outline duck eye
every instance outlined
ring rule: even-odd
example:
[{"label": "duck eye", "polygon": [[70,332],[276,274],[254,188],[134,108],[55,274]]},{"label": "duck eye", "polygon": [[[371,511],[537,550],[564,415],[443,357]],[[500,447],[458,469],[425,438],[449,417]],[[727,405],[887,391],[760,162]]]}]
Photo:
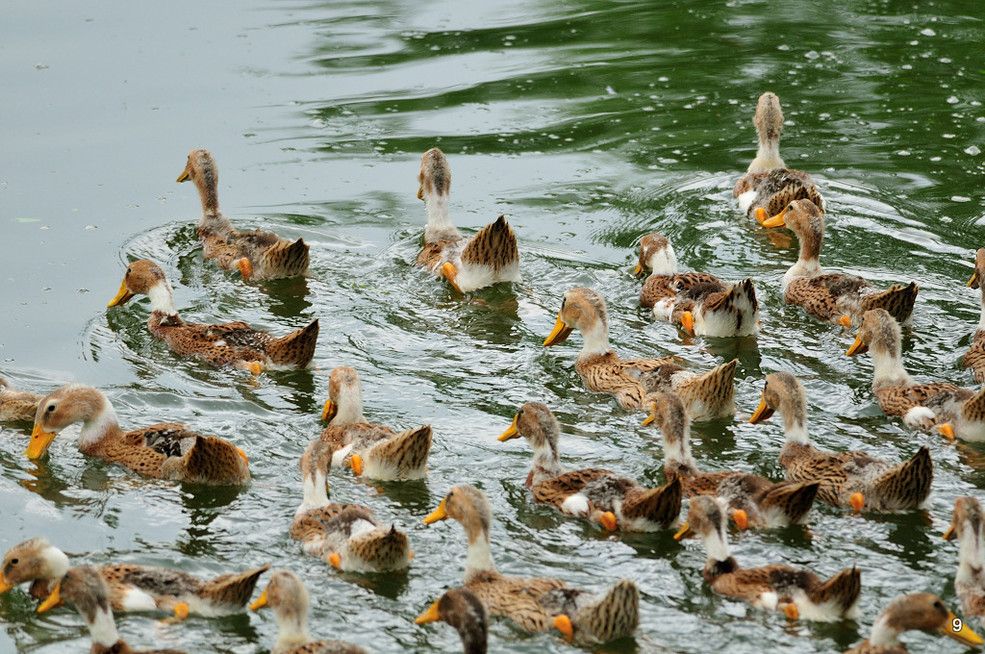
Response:
[{"label": "duck eye", "polygon": [[52,413],[55,409],[56,408],[55,404],[51,404],[47,406],[46,411],[48,413]]},{"label": "duck eye", "polygon": [[519,409],[517,416],[518,415],[523,415],[525,410],[523,408]]},{"label": "duck eye", "polygon": [[11,566],[15,566],[19,564],[19,560],[18,558],[14,558],[10,560],[10,564]]}]

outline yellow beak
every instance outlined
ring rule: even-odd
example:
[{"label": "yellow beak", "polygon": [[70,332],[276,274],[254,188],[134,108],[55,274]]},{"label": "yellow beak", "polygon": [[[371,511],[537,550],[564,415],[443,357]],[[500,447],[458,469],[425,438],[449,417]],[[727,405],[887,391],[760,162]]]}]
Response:
[{"label": "yellow beak", "polygon": [[519,433],[517,427],[517,421],[519,414],[516,414],[509,428],[500,435],[497,440],[501,442],[504,442],[514,438],[519,438]]},{"label": "yellow beak", "polygon": [[644,271],[643,265],[637,264],[635,268],[634,267],[633,275],[636,276],[640,276]]},{"label": "yellow beak", "polygon": [[766,227],[770,228],[775,227],[782,227],[786,226],[784,218],[787,210],[785,207],[780,213],[765,220],[762,224]]},{"label": "yellow beak", "polygon": [[767,419],[773,415],[775,409],[769,408],[763,396],[756,410],[749,420],[750,423],[757,424]]},{"label": "yellow beak", "polygon": [[419,625],[439,621],[441,620],[438,610],[439,600],[436,600],[431,604],[429,608],[415,619],[415,623]]},{"label": "yellow beak", "polygon": [[59,582],[48,597],[42,604],[38,606],[37,611],[39,613],[43,613],[61,604],[60,591],[60,582]]},{"label": "yellow beak", "polygon": [[249,608],[254,611],[258,610],[261,608],[268,606],[268,598],[266,588],[257,600],[251,604]]},{"label": "yellow beak", "polygon": [[0,595],[14,588],[13,584],[8,583],[1,573],[0,576]]},{"label": "yellow beak", "polygon": [[176,181],[177,182],[184,182],[190,179],[190,177],[187,167],[178,177]]},{"label": "yellow beak", "polygon": [[338,412],[338,407],[330,398],[325,402],[322,414],[322,420],[329,422],[333,419]]},{"label": "yellow beak", "polygon": [[972,275],[970,279],[967,283],[966,286],[973,288],[977,288],[978,286],[977,269]]},{"label": "yellow beak", "polygon": [[549,347],[561,343],[566,340],[573,330],[573,328],[566,325],[559,312],[554,328],[542,345]]},{"label": "yellow beak", "polygon": [[653,423],[656,418],[655,414],[656,410],[656,404],[654,401],[651,405],[651,409],[650,413],[647,418],[643,419],[642,426],[647,426]]},{"label": "yellow beak", "polygon": [[980,636],[969,627],[966,622],[956,617],[952,612],[948,612],[948,621],[941,629],[941,633],[950,637],[966,645],[975,647],[980,646],[985,642]]},{"label": "yellow beak", "polygon": [[420,185],[417,194],[417,198],[421,200],[424,200],[423,193],[423,185]]},{"label": "yellow beak", "polygon": [[126,283],[126,279],[124,278],[119,291],[117,295],[108,303],[107,307],[115,307],[124,304],[132,298],[135,295],[128,290]]},{"label": "yellow beak", "polygon": [[449,518],[446,509],[446,503],[447,497],[441,500],[441,502],[437,508],[423,520],[425,524],[431,524],[438,521]]},{"label": "yellow beak", "polygon": [[691,528],[688,523],[685,522],[681,527],[674,535],[673,537],[675,541],[679,541],[688,537],[692,536],[694,532]]},{"label": "yellow beak", "polygon": [[957,538],[956,531],[952,523],[946,531],[942,536],[943,540],[951,541]]},{"label": "yellow beak", "polygon": [[56,432],[48,432],[44,431],[39,423],[35,423],[32,433],[31,440],[24,454],[31,459],[38,459],[48,449],[56,435]]},{"label": "yellow beak", "polygon": [[846,352],[846,356],[853,356],[867,352],[868,346],[861,340],[861,331],[857,336],[855,341],[852,345]]}]

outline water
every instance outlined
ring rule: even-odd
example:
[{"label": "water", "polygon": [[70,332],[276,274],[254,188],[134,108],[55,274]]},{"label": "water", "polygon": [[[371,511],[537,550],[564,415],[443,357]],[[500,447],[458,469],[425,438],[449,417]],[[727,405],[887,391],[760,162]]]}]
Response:
[{"label": "water", "polygon": [[[976,293],[963,287],[982,234],[985,118],[980,8],[976,2],[896,3],[596,3],[377,2],[182,3],[136,8],[129,3],[7,5],[0,30],[5,162],[0,178],[0,370],[22,386],[40,392],[74,380],[105,390],[127,427],[171,419],[233,440],[250,455],[255,482],[239,493],[152,482],[78,454],[71,436],[61,436],[40,464],[22,456],[30,425],[5,425],[0,436],[0,548],[43,534],[80,561],[175,565],[204,577],[268,562],[298,571],[312,592],[312,632],[357,641],[379,652],[457,650],[457,636],[448,626],[416,627],[411,620],[446,588],[460,584],[466,541],[457,523],[420,524],[453,483],[476,483],[489,494],[494,510],[494,558],[504,573],[557,577],[596,590],[623,576],[637,580],[643,593],[639,634],[604,651],[841,651],[864,637],[881,608],[898,593],[939,592],[953,608],[957,548],[940,540],[955,498],[985,484],[980,447],[953,446],[884,418],[870,394],[872,359],[843,357],[854,335],[817,323],[778,296],[779,279],[796,256],[796,244],[754,226],[734,209],[730,187],[754,154],[753,108],[762,90],[778,92],[787,118],[781,148],[786,161],[817,176],[830,205],[823,264],[883,283],[917,280],[921,286],[913,327],[904,337],[905,365],[920,379],[972,380],[958,365],[979,314]],[[749,426],[765,373],[787,368],[808,387],[810,430],[822,448],[863,448],[895,461],[928,444],[936,465],[934,492],[924,513],[854,516],[819,506],[807,527],[733,536],[733,550],[746,566],[781,560],[829,574],[852,563],[863,569],[862,617],[833,625],[796,624],[711,594],[699,573],[705,557],[699,542],[676,544],[669,534],[613,536],[531,504],[522,485],[530,460],[525,444],[495,442],[521,402],[544,400],[563,422],[562,455],[567,466],[606,466],[655,485],[663,481],[657,434],[605,396],[587,392],[572,368],[581,337],[547,351],[542,346],[565,290],[578,284],[602,289],[608,301],[613,345],[623,356],[673,354],[698,370],[738,356],[737,418],[695,426],[694,455],[705,469],[741,468],[779,477],[780,421]],[[426,482],[375,486],[339,472],[330,478],[333,499],[362,502],[409,531],[416,559],[405,576],[340,575],[301,553],[286,531],[301,494],[296,463],[307,442],[318,435],[329,370],[344,363],[359,369],[369,419],[400,427],[432,423],[436,441]],[[249,376],[178,358],[146,333],[147,301],[107,311],[128,260],[145,256],[164,264],[185,319],[211,322],[242,319],[280,334],[320,317],[323,326],[313,371]],[[682,267],[756,281],[765,310],[758,340],[688,340],[635,305],[640,284],[630,276],[637,237],[654,230],[672,238]],[[469,231],[505,213],[519,237],[524,283],[460,297],[414,268],[425,212],[415,196],[420,153],[436,144],[448,154],[453,172],[452,206],[455,223]],[[202,261],[193,230],[200,208],[193,186],[174,184],[190,148],[210,147],[219,165],[221,207],[240,226],[261,225],[311,242],[313,279],[248,285]],[[266,651],[276,636],[272,616],[251,614],[164,627],[145,615],[118,616],[121,633],[134,644],[229,652]],[[89,638],[77,614],[62,610],[38,617],[22,591],[0,595],[0,651],[82,651]],[[553,633],[527,637],[501,622],[491,627],[493,651],[570,651]],[[917,651],[935,646],[926,635],[908,637]]]}]

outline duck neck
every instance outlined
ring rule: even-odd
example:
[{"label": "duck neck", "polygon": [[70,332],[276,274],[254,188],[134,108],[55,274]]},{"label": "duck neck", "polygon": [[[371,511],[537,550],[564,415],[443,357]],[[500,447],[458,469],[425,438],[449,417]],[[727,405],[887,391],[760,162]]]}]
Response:
[{"label": "duck neck", "polygon": [[67,556],[64,552],[53,546],[49,545],[40,551],[40,555],[45,564],[46,578],[52,580],[60,580],[67,573],[70,566]]},{"label": "duck neck", "polygon": [[678,471],[686,471],[693,475],[697,472],[690,448],[690,432],[688,424],[676,429],[666,429],[662,432],[663,436],[663,444],[665,459],[665,468],[671,466]]},{"label": "duck neck", "polygon": [[557,438],[555,434],[554,440],[546,439],[534,445],[534,450],[530,482],[536,484],[546,480],[555,478],[563,474],[563,469],[560,463],[557,448]]},{"label": "duck neck", "polygon": [[611,349],[608,337],[608,329],[606,324],[600,320],[598,320],[586,329],[582,329],[583,346],[578,358],[591,355],[608,353]]},{"label": "duck neck", "polygon": [[173,294],[171,287],[166,280],[161,280],[148,289],[147,294],[150,299],[152,307],[152,311],[162,313],[167,316],[176,316],[177,312],[174,305]]},{"label": "duck neck", "polygon": [[324,471],[318,470],[310,475],[306,475],[303,481],[303,501],[295,513],[298,514],[325,506],[329,504],[327,493],[326,476]]},{"label": "duck neck", "polygon": [[670,244],[652,254],[649,258],[647,264],[653,275],[672,275],[676,273],[677,267],[676,255]]},{"label": "duck neck", "polygon": [[787,442],[802,445],[810,445],[810,440],[806,425],[806,407],[803,401],[797,401],[792,399],[786,401],[780,411],[784,425],[784,432]]},{"label": "duck neck", "polygon": [[219,214],[219,206],[217,188],[218,181],[216,173],[211,169],[207,169],[202,172],[202,177],[196,180],[196,185],[199,193],[203,211],[203,214]]},{"label": "duck neck", "polygon": [[772,137],[762,132],[759,135],[759,145],[756,157],[751,163],[747,172],[754,173],[764,172],[779,168],[786,168],[785,164],[779,153],[779,136]]},{"label": "duck neck", "polygon": [[87,622],[92,640],[96,644],[106,648],[111,648],[120,641],[111,609],[107,606],[105,607],[96,607],[93,614],[87,617]]},{"label": "duck neck", "polygon": [[823,240],[823,230],[817,229],[808,229],[804,232],[799,234],[800,246],[798,260],[787,274],[799,276],[814,276],[823,272],[818,261]]},{"label": "duck neck", "polygon": [[341,388],[338,395],[336,404],[337,410],[336,414],[332,419],[330,424],[334,426],[340,426],[365,423],[366,419],[363,415],[363,401],[361,387],[358,386]]},{"label": "duck neck", "polygon": [[496,571],[492,557],[488,530],[482,526],[481,521],[477,520],[463,525],[466,530],[468,541],[465,576],[466,584],[474,575]]},{"label": "duck neck", "polygon": [[979,589],[982,585],[982,573],[985,566],[985,556],[983,556],[983,546],[982,535],[974,525],[966,521],[963,527],[959,541],[960,560],[955,582],[974,586]]},{"label": "duck neck", "polygon": [[425,202],[427,217],[427,225],[425,231],[425,242],[430,243],[455,240],[461,237],[459,232],[450,219],[449,194],[433,193],[427,195]]},{"label": "duck neck", "polygon": [[89,454],[99,449],[100,445],[108,440],[120,438],[124,435],[118,424],[118,417],[113,407],[104,396],[94,391],[92,398],[92,408],[83,419],[83,425],[79,437],[79,451]]},{"label": "duck neck", "polygon": [[982,295],[981,302],[981,309],[980,318],[977,329],[980,331],[985,331],[985,283],[982,283],[981,286]]},{"label": "duck neck", "polygon": [[292,650],[291,648],[306,644],[312,641],[307,626],[307,610],[299,611],[282,611],[275,613],[275,618],[278,628],[278,637],[273,650],[275,652]]},{"label": "duck neck", "polygon": [[468,623],[455,626],[462,640],[464,654],[487,654],[487,642],[488,638],[486,630],[483,629],[481,625]]},{"label": "duck neck", "polygon": [[714,531],[703,536],[703,539],[707,554],[706,568],[714,567],[718,564],[729,560],[731,556],[725,532],[725,525],[722,524]]},{"label": "duck neck", "polygon": [[912,385],[914,381],[904,368],[899,352],[893,352],[880,347],[871,347],[870,351],[874,364],[873,389],[889,386],[905,386]]},{"label": "duck neck", "polygon": [[876,647],[893,647],[899,645],[898,637],[900,630],[892,624],[891,616],[883,612],[877,619],[873,626],[869,642],[870,645]]}]

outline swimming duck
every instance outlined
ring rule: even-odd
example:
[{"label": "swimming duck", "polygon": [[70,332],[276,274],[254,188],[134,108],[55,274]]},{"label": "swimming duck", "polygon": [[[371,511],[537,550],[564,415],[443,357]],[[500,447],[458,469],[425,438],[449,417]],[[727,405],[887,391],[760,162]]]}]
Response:
[{"label": "swimming duck", "polygon": [[249,370],[255,375],[267,368],[306,368],[313,358],[319,327],[317,318],[305,327],[282,337],[273,337],[268,332],[252,329],[245,321],[210,325],[183,322],[174,306],[172,290],[161,267],[149,260],[139,260],[128,265],[119,293],[107,306],[112,307],[124,304],[137,294],[146,294],[150,298],[152,310],[148,323],[150,333],[167,344],[177,354],[194,356],[213,365],[228,365]]},{"label": "swimming duck", "polygon": [[[113,611],[138,611],[161,610],[175,613],[178,618],[184,618],[191,613],[208,616],[231,614],[243,610],[248,603],[259,576],[269,569],[269,565],[233,574],[224,574],[206,582],[184,572],[166,568],[128,564],[112,564],[99,567],[99,572],[109,586],[109,597]],[[5,553],[0,571],[0,594],[22,583],[31,582],[29,592],[31,596],[43,600],[49,597],[53,588],[69,569],[69,562],[66,555],[43,538],[34,538],[16,545]]]},{"label": "swimming duck", "polygon": [[26,421],[33,420],[38,404],[43,396],[14,388],[8,380],[0,375],[0,421]]},{"label": "swimming duck", "polygon": [[656,423],[661,430],[664,454],[664,473],[668,481],[679,480],[683,487],[684,496],[689,498],[701,494],[714,494],[726,500],[729,514],[741,528],[785,526],[804,522],[820,487],[818,483],[782,482],[775,483],[759,475],[737,471],[702,472],[698,470],[691,455],[690,438],[690,422],[681,399],[673,393],[659,393],[647,397],[651,415],[642,424]]},{"label": "swimming duck", "polygon": [[485,606],[490,615],[508,618],[526,632],[540,632],[555,626],[568,637],[590,642],[601,642],[630,635],[637,628],[639,616],[639,590],[632,581],[623,580],[613,585],[601,598],[589,592],[570,588],[561,580],[549,578],[528,578],[508,577],[496,572],[491,553],[489,532],[492,520],[491,508],[484,493],[472,486],[454,486],[435,510],[424,521],[427,525],[450,517],[461,524],[469,538],[464,580],[465,588],[474,593]]},{"label": "swimming duck", "polygon": [[883,291],[877,289],[860,277],[843,273],[825,273],[818,264],[824,229],[824,218],[820,211],[809,199],[791,201],[778,215],[762,223],[768,227],[787,227],[795,233],[800,241],[799,259],[784,275],[781,288],[786,303],[800,306],[817,319],[847,326],[858,321],[864,311],[875,308],[885,308],[902,324],[910,319],[919,288],[915,282],[904,285],[897,284]]},{"label": "swimming duck", "polygon": [[641,237],[639,261],[633,273],[638,276],[647,270],[651,271],[641,290],[640,303],[642,307],[652,307],[655,318],[678,324],[688,333],[716,337],[747,336],[758,332],[759,308],[751,278],[736,284],[725,284],[712,274],[694,272],[678,273],[675,252],[667,238],[659,234],[649,234]]},{"label": "swimming duck", "polygon": [[733,195],[737,200],[741,210],[756,218],[761,225],[768,217],[776,214],[791,201],[803,198],[810,199],[823,213],[826,204],[809,173],[788,169],[779,154],[779,140],[783,125],[783,116],[778,97],[769,91],[760,96],[754,118],[759,144],[757,155],[748,168],[747,174],[740,178],[734,187]]},{"label": "swimming duck", "polygon": [[322,418],[330,423],[323,431],[319,439],[335,446],[334,466],[349,465],[357,474],[380,480],[403,480],[424,478],[427,473],[427,462],[432,440],[432,431],[429,425],[398,433],[386,426],[367,422],[362,412],[362,392],[358,374],[350,367],[340,366],[331,371],[329,381],[329,397],[324,406]]},{"label": "swimming duck", "polygon": [[983,645],[982,638],[948,610],[939,597],[928,593],[914,593],[894,599],[879,616],[873,626],[870,637],[854,648],[848,650],[843,654],[906,654],[909,650],[897,639],[901,633],[910,630],[920,630],[929,633],[938,632],[950,637],[970,647],[975,647]]},{"label": "swimming duck", "polygon": [[966,616],[978,618],[979,622],[985,623],[985,549],[985,513],[977,499],[969,496],[956,498],[951,523],[942,537],[946,540],[959,540],[960,561],[955,579],[955,590],[961,600],[963,611]]},{"label": "swimming duck", "polygon": [[332,503],[328,500],[326,478],[332,462],[335,447],[323,441],[315,440],[310,443],[301,458],[300,463],[304,487],[304,499],[296,511],[290,531],[291,537],[302,542],[302,548],[307,554],[321,558],[337,569],[345,571],[391,571],[408,567],[411,556],[407,535],[392,525],[388,528],[380,522],[370,509],[361,505]]},{"label": "swimming duck", "polygon": [[791,618],[826,621],[855,617],[861,588],[859,570],[855,567],[843,570],[826,581],[809,571],[795,568],[785,564],[775,564],[754,568],[742,569],[730,553],[726,535],[727,521],[727,505],[724,500],[708,495],[699,495],[691,499],[687,521],[674,537],[679,540],[696,533],[702,537],[708,556],[702,575],[716,593],[744,600],[758,608],[782,611]]},{"label": "swimming duck", "polygon": [[249,608],[255,611],[268,606],[273,609],[278,628],[278,637],[270,654],[368,654],[367,650],[359,646],[340,641],[314,640],[308,633],[309,596],[306,587],[299,577],[289,570],[281,569],[273,572],[266,588],[261,595]]},{"label": "swimming duck", "polygon": [[677,480],[658,488],[647,489],[632,479],[619,476],[606,469],[592,468],[564,472],[558,457],[559,423],[546,405],[538,402],[528,402],[520,407],[510,427],[498,438],[500,442],[523,436],[534,450],[533,466],[525,482],[537,502],[551,505],[564,513],[581,517],[600,523],[610,530],[620,527],[626,530],[641,531],[655,531],[668,528],[677,521],[681,507],[681,485]]},{"label": "swimming duck", "polygon": [[300,238],[292,242],[269,232],[263,232],[258,229],[247,232],[240,232],[234,229],[229,220],[220,212],[217,192],[218,176],[217,167],[209,151],[204,149],[190,151],[185,168],[176,181],[181,182],[192,180],[198,189],[202,205],[203,213],[197,228],[206,259],[214,259],[221,268],[229,270],[239,269],[244,279],[276,279],[308,274],[309,262],[309,246]]},{"label": "swimming duck", "polygon": [[885,414],[903,416],[904,423],[911,427],[928,431],[936,429],[949,439],[960,438],[971,441],[985,440],[985,387],[976,392],[944,382],[917,384],[904,368],[901,359],[901,332],[898,324],[889,313],[881,309],[866,311],[857,339],[845,354],[851,357],[871,350],[874,364],[873,392]]},{"label": "swimming duck", "polygon": [[440,621],[445,622],[457,630],[461,638],[464,654],[486,654],[487,648],[488,620],[485,607],[475,594],[464,588],[455,588],[447,591],[423,613],[414,620],[419,625]]},{"label": "swimming duck", "polygon": [[515,235],[502,214],[495,222],[486,226],[470,239],[464,238],[452,223],[449,214],[449,198],[451,178],[450,168],[444,153],[439,148],[432,148],[423,154],[419,175],[420,184],[417,197],[425,202],[427,221],[424,236],[424,247],[417,260],[417,265],[446,278],[457,291],[465,293],[503,281],[520,282],[518,252]]},{"label": "swimming duck", "polygon": [[963,363],[965,367],[971,368],[974,374],[974,378],[977,383],[985,383],[985,247],[976,251],[975,271],[967,284],[971,288],[981,288],[981,315],[979,323],[973,336],[973,341],[968,351],[963,358]]},{"label": "swimming duck", "polygon": [[579,329],[584,339],[584,345],[576,360],[575,368],[589,390],[614,394],[618,403],[625,409],[641,409],[645,394],[662,390],[673,390],[681,396],[694,419],[721,417],[734,412],[734,375],[737,364],[736,360],[721,365],[705,373],[697,374],[674,364],[672,358],[622,360],[609,346],[606,305],[601,295],[589,288],[580,287],[567,291],[564,295],[556,324],[543,345],[549,347],[564,342],[574,329]]},{"label": "swimming duck", "polygon": [[801,382],[789,372],[778,372],[767,375],[760,403],[749,421],[754,424],[761,423],[778,410],[783,420],[786,441],[779,454],[779,461],[786,471],[787,480],[820,483],[818,497],[829,504],[840,507],[851,507],[857,511],[864,507],[873,511],[896,511],[916,509],[924,502],[930,493],[933,476],[933,465],[928,448],[922,446],[909,461],[894,465],[862,451],[830,452],[820,451],[811,443],[806,424],[806,396]]},{"label": "swimming duck", "polygon": [[25,454],[32,459],[37,459],[46,451],[58,433],[67,426],[77,422],[83,423],[79,438],[79,452],[123,465],[144,476],[202,484],[244,484],[250,479],[247,456],[243,451],[222,438],[206,436],[187,430],[183,424],[163,423],[125,432],[119,427],[116,413],[106,397],[96,389],[78,384],[71,384],[55,390],[41,401],[36,414],[31,440]]},{"label": "swimming duck", "polygon": [[117,631],[110,603],[110,588],[97,568],[82,566],[68,569],[47,600],[38,607],[37,612],[42,613],[64,601],[74,605],[87,623],[92,640],[91,654],[168,654],[184,654],[182,650],[162,649],[136,651],[120,638]]}]

